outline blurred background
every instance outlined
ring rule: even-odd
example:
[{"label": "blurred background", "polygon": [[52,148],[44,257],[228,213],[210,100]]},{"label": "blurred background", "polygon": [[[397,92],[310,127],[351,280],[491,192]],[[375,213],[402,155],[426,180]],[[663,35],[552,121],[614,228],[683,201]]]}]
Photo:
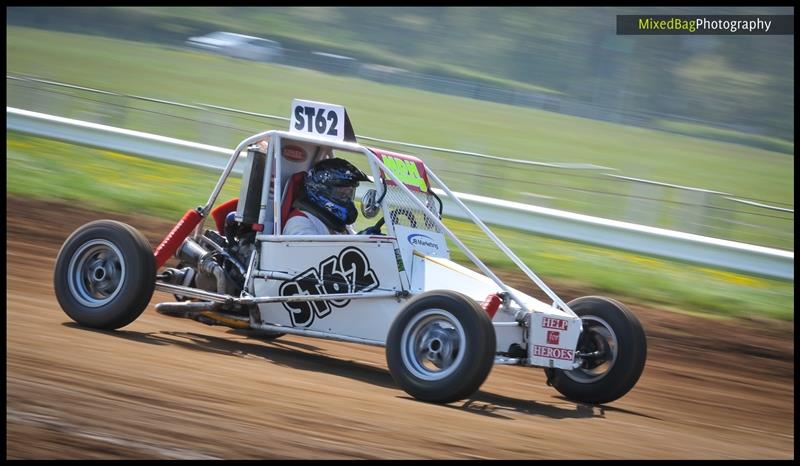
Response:
[{"label": "blurred background", "polygon": [[[286,129],[291,99],[300,98],[344,104],[362,143],[419,156],[456,191],[791,251],[794,247],[794,35],[701,35],[617,36],[615,15],[794,14],[789,7],[529,8],[425,7],[7,7],[7,106],[231,148],[247,135],[273,128]],[[154,167],[135,185],[137,178],[118,179],[120,159],[103,166],[102,153],[8,131],[8,194],[76,199],[98,208],[121,209],[135,204],[170,219],[206,199],[214,181],[198,186],[177,180],[178,168],[165,169],[158,188],[152,190]],[[541,239],[528,254],[552,276],[580,280],[598,289],[630,290],[632,274],[647,283],[640,296],[674,304],[677,294],[696,296],[697,280],[713,282],[709,297],[684,300],[698,307],[721,309],[720,296],[753,310],[769,307],[773,314],[793,315],[792,283],[717,271]],[[102,199],[81,197],[88,184],[105,183]],[[523,246],[530,242],[512,228],[502,238]],[[126,195],[126,187],[151,191],[147,197]]]}]

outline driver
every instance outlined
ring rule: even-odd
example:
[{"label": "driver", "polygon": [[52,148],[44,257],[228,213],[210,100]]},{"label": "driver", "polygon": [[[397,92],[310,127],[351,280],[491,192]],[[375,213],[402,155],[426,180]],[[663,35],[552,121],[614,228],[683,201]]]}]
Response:
[{"label": "driver", "polygon": [[361,181],[369,181],[368,177],[356,167],[346,160],[338,158],[329,158],[318,162],[310,169],[305,178],[304,189],[294,201],[283,231],[283,235],[310,235],[355,234],[352,226],[358,215],[354,202],[355,191]]}]

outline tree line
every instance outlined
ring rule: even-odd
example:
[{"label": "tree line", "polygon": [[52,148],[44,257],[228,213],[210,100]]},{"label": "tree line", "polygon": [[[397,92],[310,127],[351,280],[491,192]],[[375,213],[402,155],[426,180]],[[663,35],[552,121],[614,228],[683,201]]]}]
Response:
[{"label": "tree line", "polygon": [[650,115],[652,119],[675,117],[691,122],[789,140],[794,140],[794,35],[737,36],[727,35],[688,35],[628,36],[616,34],[616,15],[793,14],[791,7],[659,7],[655,8],[617,7],[590,8],[570,7],[130,7],[98,8],[72,7],[8,7],[7,23],[141,40],[179,44],[189,36],[224,29],[278,40],[291,50],[321,50],[348,55],[366,63],[378,63],[430,74],[489,83],[494,86],[533,85],[557,91],[566,97],[618,112]]}]

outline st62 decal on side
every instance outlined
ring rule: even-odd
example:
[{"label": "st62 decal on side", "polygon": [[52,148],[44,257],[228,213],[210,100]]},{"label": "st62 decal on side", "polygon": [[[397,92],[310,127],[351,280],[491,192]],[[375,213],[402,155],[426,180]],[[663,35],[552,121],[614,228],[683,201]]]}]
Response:
[{"label": "st62 decal on side", "polygon": [[312,135],[338,141],[344,141],[355,142],[355,136],[346,111],[343,106],[311,101],[295,99],[292,103],[292,107],[290,127],[290,132]]},{"label": "st62 decal on side", "polygon": [[[312,267],[304,271],[289,281],[283,283],[280,287],[279,296],[335,294],[365,292],[373,290],[380,285],[378,278],[371,267],[365,254],[355,247],[349,247],[342,250],[338,256],[331,256],[322,261],[316,268]],[[341,308],[350,303],[349,299],[337,300],[297,302],[286,302],[282,305],[289,311],[291,320],[293,326],[310,326],[314,321],[315,317],[323,318],[330,314],[333,307]]]}]

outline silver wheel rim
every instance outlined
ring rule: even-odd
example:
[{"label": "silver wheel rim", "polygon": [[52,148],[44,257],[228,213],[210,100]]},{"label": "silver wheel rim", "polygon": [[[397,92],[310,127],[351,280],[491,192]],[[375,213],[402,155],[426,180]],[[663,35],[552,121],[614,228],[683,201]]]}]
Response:
[{"label": "silver wheel rim", "polygon": [[401,355],[404,366],[417,378],[428,381],[440,380],[452,374],[460,365],[466,352],[466,338],[464,330],[460,323],[451,313],[441,309],[430,309],[417,314],[406,326],[401,338]]},{"label": "silver wheel rim", "polygon": [[68,268],[68,286],[73,297],[84,306],[96,308],[105,305],[118,295],[122,287],[126,274],[124,258],[119,249],[109,241],[101,239],[96,239],[83,244],[71,258]]},{"label": "silver wheel rim", "polygon": [[[617,359],[618,353],[618,341],[615,333],[609,324],[604,320],[596,316],[591,315],[581,316],[583,328],[583,332],[586,332],[586,338],[590,339],[591,350],[601,350],[605,352],[605,357],[600,361],[593,361],[586,360],[577,368],[570,371],[564,371],[564,374],[569,378],[578,383],[593,383],[605,377],[613,367]],[[578,348],[583,350],[586,348]]]}]

